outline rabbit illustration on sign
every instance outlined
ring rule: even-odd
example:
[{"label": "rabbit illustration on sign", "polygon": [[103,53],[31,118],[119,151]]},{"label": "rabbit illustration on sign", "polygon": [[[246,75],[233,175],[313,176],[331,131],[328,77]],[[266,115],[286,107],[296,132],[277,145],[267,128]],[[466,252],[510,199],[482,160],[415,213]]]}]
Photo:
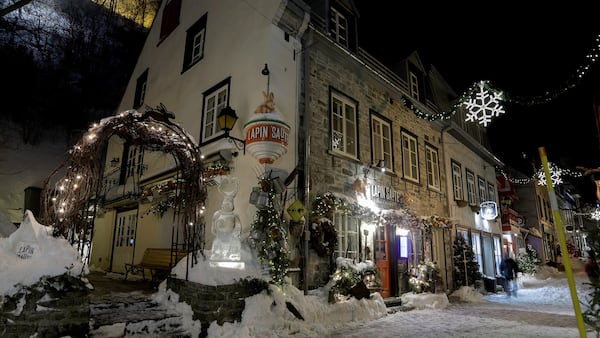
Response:
[{"label": "rabbit illustration on sign", "polygon": [[275,111],[274,95],[275,94],[271,92],[267,94],[267,93],[263,91],[264,101],[264,103],[260,105],[256,108],[255,113],[271,113]]}]

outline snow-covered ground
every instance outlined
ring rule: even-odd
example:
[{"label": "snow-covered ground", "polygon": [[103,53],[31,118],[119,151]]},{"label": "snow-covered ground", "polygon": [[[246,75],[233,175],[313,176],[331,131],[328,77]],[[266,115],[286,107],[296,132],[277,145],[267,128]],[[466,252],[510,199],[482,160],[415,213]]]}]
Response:
[{"label": "snow-covered ground", "polygon": [[[536,277],[521,277],[518,297],[508,297],[503,294],[480,293],[470,288],[464,287],[447,296],[443,294],[404,294],[401,298],[404,307],[414,307],[411,311],[397,311],[393,308],[387,308],[379,294],[373,294],[370,299],[351,299],[333,304],[327,302],[327,289],[313,290],[307,295],[293,286],[273,287],[270,296],[265,292],[246,299],[246,305],[241,322],[220,324],[212,323],[209,329],[209,337],[363,337],[367,335],[377,337],[581,337],[566,274],[550,267],[543,267]],[[29,212],[21,227],[7,238],[0,238],[0,296],[15,293],[15,283],[27,285],[34,283],[42,275],[56,276],[68,271],[87,273],[88,268],[81,264],[77,251],[70,247],[66,241],[52,237],[50,228],[40,225]],[[207,262],[195,265],[189,276],[189,280],[212,284],[226,284],[249,275],[259,276],[260,271],[236,271],[214,269]],[[178,300],[178,295],[167,289],[164,282],[152,297],[167,307],[182,314],[182,324],[193,337],[199,333],[200,323],[193,320],[190,306]],[[573,267],[577,298],[581,302],[580,311],[584,311],[590,291],[581,263],[574,261]],[[110,327],[102,327],[102,337],[119,337],[123,327],[115,324],[113,332]],[[297,319],[286,307],[286,301],[293,303],[305,319]]]}]

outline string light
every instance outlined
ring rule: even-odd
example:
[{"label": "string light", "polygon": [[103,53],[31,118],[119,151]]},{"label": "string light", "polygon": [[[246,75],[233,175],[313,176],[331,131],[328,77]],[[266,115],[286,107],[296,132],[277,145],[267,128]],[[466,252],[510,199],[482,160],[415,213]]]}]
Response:
[{"label": "string light", "polygon": [[[535,180],[538,180],[538,185],[545,186],[546,184],[545,173],[543,168],[539,168],[531,177],[519,178],[512,177],[507,174],[502,168],[496,166],[496,171],[502,174],[503,177],[509,182],[516,184],[525,185],[530,183]],[[576,178],[582,176],[582,174],[578,172],[568,169],[564,169],[555,164],[550,162],[549,167],[553,184],[555,186],[563,183],[563,177],[567,176]]]},{"label": "string light", "polygon": [[[530,97],[510,95],[505,91],[495,90],[491,90],[494,95],[501,94],[503,102],[513,103],[525,106],[529,106],[545,104],[555,99],[569,90],[577,86],[586,75],[599,58],[600,52],[600,34],[599,34],[591,51],[586,54],[585,58],[585,62],[576,69],[575,75],[568,79],[560,88],[546,91],[544,94]],[[430,121],[443,119],[447,119],[454,115],[460,107],[473,100],[477,100],[478,96],[482,95],[476,88],[480,88],[483,82],[487,88],[492,88],[488,81],[479,81],[474,84],[458,98],[456,102],[448,112],[440,112],[433,114],[425,113],[415,106],[407,96],[402,97],[403,104],[412,111],[419,118],[425,119]],[[471,122],[478,121],[486,126],[489,121],[483,124],[482,120],[471,118],[466,121]]]}]

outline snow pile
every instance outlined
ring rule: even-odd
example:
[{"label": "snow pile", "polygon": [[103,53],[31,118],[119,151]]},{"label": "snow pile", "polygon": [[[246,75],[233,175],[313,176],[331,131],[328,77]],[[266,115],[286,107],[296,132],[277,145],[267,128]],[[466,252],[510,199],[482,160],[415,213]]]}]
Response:
[{"label": "snow pile", "polygon": [[31,285],[39,281],[41,277],[46,276],[51,277],[61,275],[69,271],[74,275],[87,274],[87,269],[82,262],[79,253],[65,239],[52,237],[52,227],[44,226],[38,223],[32,213],[28,210],[20,227],[7,238],[0,238],[0,275],[2,279],[0,283],[0,295],[12,295],[19,290],[18,284]]}]

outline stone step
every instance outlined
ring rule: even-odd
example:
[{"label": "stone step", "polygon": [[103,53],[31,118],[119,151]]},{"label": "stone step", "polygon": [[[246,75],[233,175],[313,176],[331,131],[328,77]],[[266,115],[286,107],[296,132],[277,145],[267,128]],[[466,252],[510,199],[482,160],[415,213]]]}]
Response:
[{"label": "stone step", "polygon": [[90,304],[90,321],[91,337],[128,337],[132,336],[149,337],[174,337],[183,338],[192,337],[182,327],[183,319],[179,314],[173,313],[160,304],[147,300],[146,301],[130,302],[102,303]]}]

